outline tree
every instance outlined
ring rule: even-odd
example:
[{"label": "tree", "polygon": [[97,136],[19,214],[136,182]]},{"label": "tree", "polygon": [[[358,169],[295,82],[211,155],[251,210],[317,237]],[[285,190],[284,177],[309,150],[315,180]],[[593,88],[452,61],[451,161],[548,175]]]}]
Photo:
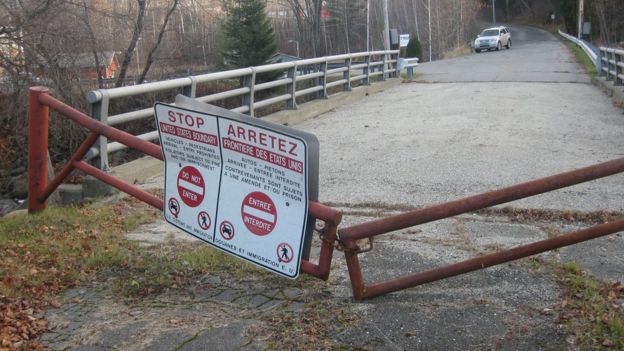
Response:
[{"label": "tree", "polygon": [[147,4],[145,0],[137,0],[138,10],[136,22],[134,22],[133,32],[129,43],[125,51],[124,58],[120,65],[120,69],[116,83],[114,87],[118,87],[122,86],[133,54],[140,37],[141,32],[143,31],[145,12]]},{"label": "tree", "polygon": [[417,57],[422,60],[422,51],[420,42],[417,37],[418,36],[413,36],[408,43],[407,47],[406,48],[406,57],[410,58]]},{"label": "tree", "polygon": [[179,0],[173,0],[172,6],[171,6],[166,15],[157,38],[152,48],[149,52],[146,61],[146,63],[140,75],[136,80],[136,84],[141,84],[145,79],[148,72],[154,60],[154,55],[160,46],[168,23],[171,17],[179,3]]},{"label": "tree", "polygon": [[224,35],[222,46],[222,54],[225,59],[226,65],[235,68],[254,66],[264,64],[276,51],[276,46],[275,35],[265,12],[265,2],[262,0],[223,0],[224,7],[228,15],[223,25]]}]

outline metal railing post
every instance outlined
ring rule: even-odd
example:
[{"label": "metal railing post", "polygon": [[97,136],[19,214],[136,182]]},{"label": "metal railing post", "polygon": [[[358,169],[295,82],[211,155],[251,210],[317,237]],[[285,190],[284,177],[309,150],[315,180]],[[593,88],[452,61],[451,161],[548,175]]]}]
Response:
[{"label": "metal railing post", "polygon": [[43,87],[30,87],[29,92],[28,137],[28,212],[32,213],[40,211],[46,208],[46,200],[41,201],[41,196],[46,189],[48,178],[48,138],[49,108],[40,102],[39,97],[48,94],[48,89]]},{"label": "metal railing post", "polygon": [[[103,90],[98,90],[102,97],[100,100],[91,104],[90,109],[90,113],[91,117],[104,124],[108,124],[109,96],[107,92]],[[99,150],[99,154],[94,163],[100,169],[104,171],[109,171],[108,148],[108,141],[107,137],[101,135],[94,146]]]},{"label": "metal railing post", "polygon": [[384,51],[383,58],[382,72],[382,76],[381,80],[384,81],[387,79],[387,60],[388,56]]},{"label": "metal railing post", "polygon": [[614,85],[622,85],[623,83],[623,79],[621,78],[623,71],[622,67],[620,65],[621,61],[622,62],[620,54],[614,50],[613,54],[615,63],[614,64],[615,72],[614,81]]},{"label": "metal railing post", "polygon": [[[603,62],[605,61],[606,57],[606,48],[601,47],[599,48],[600,56],[601,68],[599,72],[599,75],[603,76],[605,75]],[[607,67],[608,69],[608,64]]]},{"label": "metal railing post", "polygon": [[344,91],[351,91],[351,83],[350,74],[352,59],[350,55],[349,58],[345,60],[344,64],[347,68],[347,70],[343,72],[343,79],[347,79],[345,80],[347,81],[343,86]]},{"label": "metal railing post", "polygon": [[290,98],[287,102],[287,108],[290,109],[297,109],[296,96],[296,87],[297,67],[297,63],[295,62],[293,67],[289,68],[287,74],[287,78],[291,79],[291,83],[287,86],[287,93],[291,95],[291,100]]},{"label": "metal railing post", "polygon": [[606,51],[607,65],[606,80],[608,81],[613,79],[611,71],[612,67],[612,61],[611,56],[614,54],[611,49],[607,48]]},{"label": "metal railing post", "polygon": [[248,114],[252,117],[254,117],[254,91],[256,76],[256,70],[254,67],[250,67],[252,74],[248,75],[243,78],[243,86],[248,87],[250,93],[243,95],[242,101],[242,105],[247,105],[249,109]]},{"label": "metal railing post", "polygon": [[394,61],[394,78],[399,78],[400,73],[397,66],[399,63],[399,54],[397,53],[391,56]]},{"label": "metal railing post", "polygon": [[370,79],[370,56],[371,58],[370,52],[365,58],[366,67],[364,67],[363,72],[366,76],[363,83],[365,85],[369,85],[371,84]]},{"label": "metal railing post", "polygon": [[317,85],[322,85],[323,87],[324,88],[317,93],[317,98],[322,99],[326,99],[328,98],[327,89],[327,71],[328,63],[326,59],[325,62],[319,64],[319,71],[323,71],[323,75],[321,77],[317,78]]},{"label": "metal railing post", "polygon": [[185,86],[183,89],[183,95],[187,96],[188,97],[195,98],[196,96],[196,90],[197,82],[195,77],[190,75],[191,85]]}]

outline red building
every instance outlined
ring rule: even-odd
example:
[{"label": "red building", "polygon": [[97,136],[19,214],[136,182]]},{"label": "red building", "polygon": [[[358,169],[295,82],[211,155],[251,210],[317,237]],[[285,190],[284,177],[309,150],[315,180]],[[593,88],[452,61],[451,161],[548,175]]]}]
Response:
[{"label": "red building", "polygon": [[105,79],[114,78],[119,67],[119,63],[115,51],[107,51],[98,53],[99,67],[96,67],[96,62],[93,53],[80,53],[72,55],[67,55],[57,61],[60,68],[66,71],[68,75],[82,79],[98,79],[98,73],[100,77]]}]

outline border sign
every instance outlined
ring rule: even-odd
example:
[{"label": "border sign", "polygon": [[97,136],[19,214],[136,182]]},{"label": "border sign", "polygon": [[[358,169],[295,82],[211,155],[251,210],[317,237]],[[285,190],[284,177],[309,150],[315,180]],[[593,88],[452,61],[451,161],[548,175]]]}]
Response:
[{"label": "border sign", "polygon": [[155,116],[165,163],[165,196],[170,206],[162,212],[167,222],[195,237],[226,252],[289,278],[296,278],[299,273],[301,258],[308,258],[314,219],[308,218],[308,201],[318,199],[318,141],[314,135],[198,102],[183,96],[177,96],[175,105],[155,103]]}]

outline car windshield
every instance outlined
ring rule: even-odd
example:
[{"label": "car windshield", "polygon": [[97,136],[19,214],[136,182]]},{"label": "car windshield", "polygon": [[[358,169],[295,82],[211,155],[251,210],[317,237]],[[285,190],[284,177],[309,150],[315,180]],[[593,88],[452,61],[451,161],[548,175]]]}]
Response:
[{"label": "car windshield", "polygon": [[499,34],[499,30],[486,30],[481,33],[481,36],[498,36]]}]

